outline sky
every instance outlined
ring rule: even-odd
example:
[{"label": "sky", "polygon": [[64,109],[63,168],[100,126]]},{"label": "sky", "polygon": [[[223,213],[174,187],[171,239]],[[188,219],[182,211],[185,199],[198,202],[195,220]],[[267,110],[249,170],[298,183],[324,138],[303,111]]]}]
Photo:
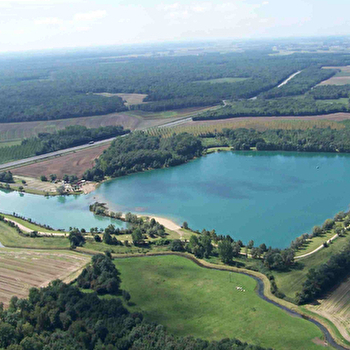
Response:
[{"label": "sky", "polygon": [[196,1],[172,0],[15,0],[0,0],[0,52],[112,45],[172,41],[231,39],[246,39],[340,35],[350,35],[350,0],[221,0]]}]

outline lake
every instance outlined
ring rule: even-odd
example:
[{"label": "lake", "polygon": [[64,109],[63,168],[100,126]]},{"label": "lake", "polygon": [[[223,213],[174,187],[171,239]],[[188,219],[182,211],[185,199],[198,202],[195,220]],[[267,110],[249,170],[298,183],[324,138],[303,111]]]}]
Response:
[{"label": "lake", "polygon": [[[227,234],[246,243],[252,238],[256,244],[264,243],[281,248],[288,247],[292,240],[306,232],[311,232],[313,226],[322,224],[325,219],[333,217],[337,212],[348,209],[349,200],[346,195],[350,190],[350,182],[347,177],[350,172],[350,155],[283,152],[222,152],[205,156],[180,166],[135,174],[105,182],[94,192],[88,195],[46,198],[27,194],[21,197],[18,193],[8,193],[0,192],[0,211],[15,212],[43,223],[47,223],[56,228],[66,228],[73,226],[88,228],[97,226],[104,227],[111,223],[110,219],[97,217],[88,211],[88,205],[95,201],[106,202],[113,211],[132,212],[142,214],[152,214],[169,218],[179,224],[186,220],[192,229],[215,229],[218,234]],[[124,225],[120,221],[114,220],[117,225]]]}]

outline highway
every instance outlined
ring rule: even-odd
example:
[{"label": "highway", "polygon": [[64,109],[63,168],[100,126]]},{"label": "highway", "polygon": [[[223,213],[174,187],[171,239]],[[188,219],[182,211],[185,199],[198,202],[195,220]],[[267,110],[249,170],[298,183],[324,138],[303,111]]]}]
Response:
[{"label": "highway", "polygon": [[[113,138],[105,139],[106,140],[97,141],[92,144],[86,144],[70,148],[68,148],[57,151],[44,154],[23,159],[14,161],[8,163],[0,164],[0,170],[10,169],[16,167],[30,163],[62,155],[76,151],[78,151],[112,142],[116,137]],[[186,122],[192,121],[192,117],[186,117],[175,121],[167,122],[163,124],[157,127],[169,127],[177,125]],[[119,137],[124,137],[129,134],[127,134],[120,136],[116,136]],[[145,128],[141,130],[144,131],[150,128]]]}]

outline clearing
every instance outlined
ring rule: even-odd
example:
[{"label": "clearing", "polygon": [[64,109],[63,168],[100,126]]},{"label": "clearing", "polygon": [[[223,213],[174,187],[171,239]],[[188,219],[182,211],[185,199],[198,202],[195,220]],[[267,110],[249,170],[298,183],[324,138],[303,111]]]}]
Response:
[{"label": "clearing", "polygon": [[110,97],[117,96],[123,99],[124,100],[126,105],[128,106],[142,104],[146,103],[148,102],[143,102],[144,98],[145,98],[149,95],[145,94],[129,93],[109,93],[105,92],[103,93],[94,93],[94,95],[104,96],[105,97]]},{"label": "clearing", "polygon": [[321,315],[332,321],[346,340],[350,341],[350,278],[345,281],[333,291],[324,299],[318,300],[319,305],[309,305],[308,309]]},{"label": "clearing", "polygon": [[[139,310],[145,315],[146,319],[165,325],[170,333],[177,335],[199,337],[210,340],[216,340],[228,337],[235,337],[243,341],[266,347],[272,347],[276,349],[319,349],[311,340],[315,338],[322,338],[322,333],[316,326],[305,320],[292,317],[285,312],[259,298],[255,291],[256,281],[250,277],[236,273],[232,273],[201,268],[191,261],[177,256],[131,258],[115,260],[116,267],[121,271],[122,288],[130,292],[132,301],[135,305],[131,307],[131,311]],[[236,288],[241,286],[242,290]]]},{"label": "clearing", "polygon": [[329,79],[320,83],[319,85],[343,85],[350,84],[350,66],[345,66],[341,67],[323,67],[323,69],[336,69],[340,71],[335,75]]},{"label": "clearing", "polygon": [[0,249],[0,302],[2,302],[7,306],[12,296],[23,298],[27,297],[29,289],[33,287],[40,287],[48,285],[52,280],[61,279],[68,282],[75,278],[83,266],[90,262],[90,257],[66,251],[41,251],[18,249]]}]

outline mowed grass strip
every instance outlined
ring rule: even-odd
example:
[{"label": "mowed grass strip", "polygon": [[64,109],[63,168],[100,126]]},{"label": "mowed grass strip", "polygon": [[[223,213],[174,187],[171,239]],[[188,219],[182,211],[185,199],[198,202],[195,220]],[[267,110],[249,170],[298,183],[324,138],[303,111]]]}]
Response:
[{"label": "mowed grass strip", "polygon": [[[316,326],[305,320],[293,317],[280,309],[259,298],[255,291],[256,281],[250,277],[234,273],[204,269],[187,259],[176,256],[132,258],[116,260],[115,264],[121,273],[122,288],[130,292],[132,301],[136,305],[131,307],[132,311],[140,310],[148,320],[165,325],[170,333],[184,336],[189,335],[210,340],[217,340],[228,337],[234,337],[247,342],[276,349],[316,349],[320,348],[311,341],[316,338],[322,338],[322,333]],[[239,291],[235,287],[241,287],[246,291]]]}]

